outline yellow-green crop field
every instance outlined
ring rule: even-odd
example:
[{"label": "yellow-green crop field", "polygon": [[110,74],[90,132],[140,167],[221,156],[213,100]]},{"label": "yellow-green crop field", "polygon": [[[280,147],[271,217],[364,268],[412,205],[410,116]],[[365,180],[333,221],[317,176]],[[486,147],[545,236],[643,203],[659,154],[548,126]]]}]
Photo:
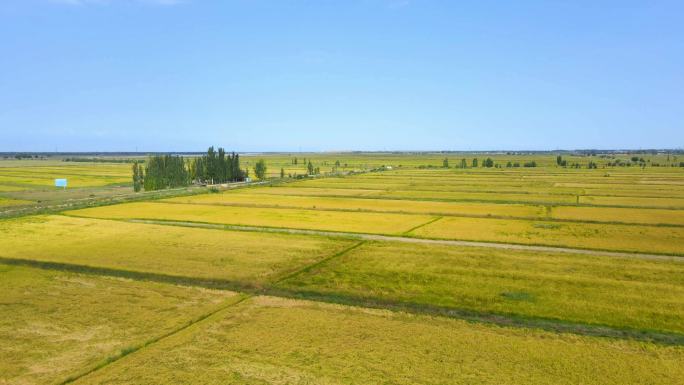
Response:
[{"label": "yellow-green crop field", "polygon": [[356,212],[270,208],[254,208],[223,206],[208,206],[185,204],[150,202],[142,202],[69,211],[68,215],[93,218],[124,219],[150,219],[212,223],[232,225],[274,227],[315,230],[381,234],[400,234],[433,220],[434,217],[426,215],[415,215]]},{"label": "yellow-green crop field", "polygon": [[369,242],[306,273],[282,282],[279,287],[336,296],[351,296],[365,300],[377,300],[430,307],[441,307],[519,316],[544,318],[633,329],[647,329],[684,333],[684,261],[654,260],[629,257],[618,258],[595,255],[587,255],[387,242]]},{"label": "yellow-green crop field", "polygon": [[201,195],[185,197],[171,198],[163,201],[193,204],[246,206],[256,207],[269,205],[275,207],[313,209],[390,212],[423,214],[454,215],[501,216],[537,218],[545,216],[544,206],[519,205],[500,205],[484,203],[462,203],[419,201],[412,201],[384,199],[363,199],[328,197],[313,197],[294,195],[273,195],[266,197],[262,195],[243,193],[238,190],[230,193]]},{"label": "yellow-green crop field", "polygon": [[232,292],[169,285],[151,282],[141,282],[118,278],[104,277],[0,264],[0,343],[0,384],[44,384],[57,383],[78,375],[152,339],[171,332],[207,312],[219,309],[235,296]]},{"label": "yellow-green crop field", "polygon": [[591,249],[684,255],[684,227],[675,227],[611,224],[605,224],[501,219],[445,217],[414,230],[410,234],[418,237],[461,240],[570,247]]},{"label": "yellow-green crop field", "polygon": [[241,303],[218,314],[210,320],[153,346],[81,379],[76,384],[156,384],[179,383],[264,384],[502,384],[676,384],[684,373],[684,350],[680,347],[659,347],[637,343],[472,324],[463,321],[267,297],[257,297]]},{"label": "yellow-green crop field", "polygon": [[[102,194],[103,190],[114,188],[118,191],[110,191],[109,195],[130,189],[131,183],[131,165],[119,163],[73,163],[54,160],[0,160],[0,207],[15,206],[30,206],[44,201],[53,200],[65,201]],[[67,190],[55,186],[55,179],[67,179]]]},{"label": "yellow-green crop field", "polygon": [[[0,220],[0,384],[407,384],[681,384],[684,377],[684,168],[669,166],[670,154],[634,154],[647,160],[647,166],[613,167],[608,162],[629,160],[633,154],[563,155],[568,162],[582,164],[582,168],[558,167],[555,154],[314,153],[241,155],[243,169],[264,158],[270,178],[262,183],[208,188],[198,186],[168,195],[124,192],[136,201],[116,204],[104,199],[69,207],[69,199],[120,193],[131,188],[130,164],[60,162],[46,160],[0,161],[0,207],[17,211],[30,201],[50,201],[53,195],[64,194],[50,210]],[[73,190],[59,191],[50,186],[57,177],[68,177]],[[490,156],[499,167],[469,167],[476,156],[481,162]],[[303,178],[309,160],[324,175]],[[506,167],[507,162],[524,163],[534,160],[538,167]],[[468,168],[456,167],[464,157]],[[442,168],[445,156],[451,167]],[[586,168],[590,160],[599,168]]]},{"label": "yellow-green crop field", "polygon": [[28,201],[12,199],[11,199],[0,197],[0,206],[8,206],[26,204],[30,202]]},{"label": "yellow-green crop field", "polygon": [[57,166],[40,166],[42,165],[19,167],[0,167],[0,186],[17,187],[25,190],[54,187],[54,179],[61,178],[67,178],[69,187],[75,188],[82,187],[93,187],[117,184],[131,184],[131,166],[127,164],[113,164],[93,163],[85,164]]},{"label": "yellow-green crop field", "polygon": [[[350,240],[277,234],[268,234],[161,226],[60,216],[27,217],[0,222],[0,258],[7,258],[71,264],[82,266],[113,269],[129,272],[155,273],[171,276],[223,281],[246,285],[261,285],[342,250],[352,244]],[[40,234],[41,242],[35,242],[35,234]]]},{"label": "yellow-green crop field", "polygon": [[[601,250],[684,255],[684,226],[658,226],[572,222],[557,222],[546,220],[534,220],[437,216],[433,215],[365,212],[345,210],[324,210],[319,208],[301,209],[266,207],[254,207],[177,203],[142,202],[69,211],[69,215],[81,217],[130,220],[139,219],[178,221],[272,228],[298,229],[388,235],[402,235],[426,238],[570,247]],[[383,200],[368,200],[382,208]],[[413,202],[406,202],[407,208]]]}]

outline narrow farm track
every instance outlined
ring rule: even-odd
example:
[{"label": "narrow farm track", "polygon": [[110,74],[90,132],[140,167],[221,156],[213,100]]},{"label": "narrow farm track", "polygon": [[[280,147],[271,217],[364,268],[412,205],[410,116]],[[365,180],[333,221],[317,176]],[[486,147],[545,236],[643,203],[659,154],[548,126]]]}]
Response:
[{"label": "narrow farm track", "polygon": [[672,255],[620,252],[561,247],[525,245],[508,243],[484,242],[453,240],[426,239],[403,236],[394,236],[360,233],[355,233],[299,229],[228,225],[181,221],[130,219],[125,222],[176,226],[213,229],[283,233],[327,236],[351,238],[369,241],[381,241],[444,245],[457,246],[491,248],[513,250],[520,250],[563,253],[630,258],[684,262],[684,257]]}]

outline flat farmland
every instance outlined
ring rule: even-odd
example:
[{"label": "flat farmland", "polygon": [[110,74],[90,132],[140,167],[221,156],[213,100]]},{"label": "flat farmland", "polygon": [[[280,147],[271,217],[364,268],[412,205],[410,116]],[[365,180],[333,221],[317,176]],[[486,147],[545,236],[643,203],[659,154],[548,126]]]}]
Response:
[{"label": "flat farmland", "polygon": [[102,365],[151,340],[177,330],[195,319],[224,307],[236,298],[235,293],[220,291],[71,273],[0,264],[0,367],[0,384],[34,384],[59,383]]},{"label": "flat farmland", "polygon": [[235,192],[220,194],[209,194],[186,197],[172,198],[164,201],[194,204],[217,205],[240,205],[258,207],[263,206],[317,209],[363,211],[393,212],[422,214],[455,215],[500,216],[536,218],[545,216],[545,208],[540,206],[522,205],[501,205],[491,204],[418,201],[408,202],[404,200],[380,199],[362,199],[327,197],[312,197],[296,195],[273,195],[266,198],[260,194],[252,194]]},{"label": "flat farmland", "polygon": [[684,258],[680,261],[609,257],[605,256],[432,245],[421,245],[392,242],[368,242],[305,273],[279,283],[278,287],[293,291],[363,302],[383,301],[389,304],[406,305],[410,307],[442,308],[521,317],[528,319],[541,318],[584,324],[609,326],[613,328],[677,333],[684,336]]},{"label": "flat farmland", "polygon": [[[271,228],[295,229],[388,235],[400,235],[436,239],[552,246],[614,251],[684,255],[684,227],[680,225],[664,226],[653,226],[638,224],[609,224],[582,222],[582,218],[575,217],[572,222],[550,220],[546,218],[537,220],[486,218],[393,213],[316,208],[314,202],[310,208],[249,207],[214,204],[201,204],[144,202],[69,211],[68,215],[81,217],[130,220],[139,219],[177,221]],[[593,212],[587,216],[601,219],[602,212]],[[647,216],[667,223],[669,218],[659,219],[656,213]],[[679,223],[679,217],[674,213],[668,221]],[[619,213],[608,211],[605,215],[615,218]],[[383,201],[373,200],[379,211]],[[571,213],[566,213],[566,219],[570,219]],[[413,202],[406,201],[406,208]]]},{"label": "flat farmland", "polygon": [[77,384],[126,384],[135,383],[156,384],[179,383],[262,384],[362,384],[388,383],[395,384],[607,384],[678,384],[684,374],[684,350],[680,347],[667,347],[650,344],[474,324],[458,320],[267,297],[255,297],[217,314],[206,321],[80,379]]},{"label": "flat farmland", "polygon": [[26,204],[30,202],[28,201],[12,199],[11,199],[0,197],[0,206],[8,206]]},{"label": "flat farmland", "polygon": [[59,178],[67,178],[69,183],[69,187],[92,187],[116,184],[130,184],[131,179],[130,174],[131,165],[127,164],[110,164],[96,163],[90,164],[86,164],[53,166],[0,167],[0,185],[6,185],[19,187],[23,189],[30,189],[54,187],[54,179]]},{"label": "flat farmland", "polygon": [[[87,199],[105,195],[109,196],[131,192],[131,164],[111,163],[64,162],[57,160],[0,160],[0,208],[8,208],[12,206],[35,206],[52,202],[64,202],[79,199]],[[54,186],[54,179],[67,179],[68,186],[66,190]]]},{"label": "flat farmland", "polygon": [[288,188],[275,187],[262,190],[276,190],[265,198],[259,189],[240,190],[219,194],[207,194],[166,199],[162,201],[191,204],[244,206],[251,207],[270,207],[358,211],[464,216],[503,217],[535,219],[551,219],[593,222],[644,224],[684,225],[684,215],[678,210],[577,206],[552,206],[521,204],[506,204],[469,202],[412,201],[408,200],[373,198],[366,196],[345,197],[317,196],[308,196],[300,193],[301,188],[293,187],[294,195],[288,195]]},{"label": "flat farmland", "polygon": [[210,223],[231,225],[274,227],[315,230],[381,234],[401,234],[435,219],[434,216],[375,213],[338,212],[317,210],[285,209],[275,208],[254,208],[223,206],[215,206],[153,202],[155,203],[144,202],[69,211],[67,215],[95,218],[122,219],[148,219]]},{"label": "flat farmland", "polygon": [[[257,287],[338,252],[352,245],[352,241],[347,240],[279,234],[268,234],[150,225],[61,216],[43,216],[0,221],[0,258],[7,258],[120,270],[122,275],[132,272],[157,274],[212,282],[225,283],[241,286]],[[35,234],[40,234],[42,242],[35,242]]]},{"label": "flat farmland", "polygon": [[[444,155],[333,154],[306,155],[320,170],[375,171],[322,177],[271,179],[257,185],[197,186],[180,196],[139,194],[133,203],[94,202],[93,207],[0,220],[0,271],[11,271],[0,284],[11,288],[0,294],[0,335],[11,343],[0,348],[0,384],[60,383],[67,379],[84,384],[164,383],[281,384],[522,384],[679,384],[684,371],[684,210],[678,201],[684,197],[684,171],[671,167],[572,169],[554,166],[555,158],[535,156],[536,168],[438,168]],[[33,185],[18,183],[59,171],[61,164],[46,164],[42,170],[6,170],[7,190]],[[297,166],[289,155],[263,155],[274,176],[282,169],[301,175],[306,173],[300,153]],[[117,178],[117,167],[93,171],[96,165],[68,165],[76,178]],[[49,200],[56,192],[42,189],[1,192],[5,199]],[[131,189],[109,186],[76,188],[80,197],[99,194],[100,189]],[[524,156],[491,155],[500,166],[505,158],[524,163]],[[250,165],[260,158],[244,157]]]},{"label": "flat farmland", "polygon": [[583,196],[579,198],[579,203],[592,205],[609,206],[615,206],[636,207],[634,206],[646,207],[669,208],[684,209],[684,198],[660,197],[629,197],[607,196]]},{"label": "flat farmland", "polygon": [[567,247],[603,250],[684,255],[684,227],[673,227],[615,224],[575,223],[544,221],[501,219],[445,217],[411,231],[409,235],[427,238],[462,240]]},{"label": "flat farmland", "polygon": [[593,222],[621,223],[652,224],[684,225],[684,210],[650,209],[628,208],[604,207],[570,206],[556,206],[549,209],[548,218]]}]

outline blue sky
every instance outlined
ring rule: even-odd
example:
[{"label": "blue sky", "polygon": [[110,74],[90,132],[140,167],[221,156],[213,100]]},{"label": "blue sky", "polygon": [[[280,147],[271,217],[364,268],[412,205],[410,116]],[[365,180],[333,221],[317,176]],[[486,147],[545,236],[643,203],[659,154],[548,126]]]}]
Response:
[{"label": "blue sky", "polygon": [[450,1],[406,0],[311,1],[277,0],[4,0],[0,2],[0,151],[199,151],[214,143],[236,151],[438,150],[620,148],[684,148],[684,1]]}]

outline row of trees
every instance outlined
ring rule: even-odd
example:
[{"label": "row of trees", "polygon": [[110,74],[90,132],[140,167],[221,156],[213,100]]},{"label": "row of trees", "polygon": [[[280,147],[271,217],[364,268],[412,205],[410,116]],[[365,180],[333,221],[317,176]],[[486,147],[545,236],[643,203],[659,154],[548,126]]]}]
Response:
[{"label": "row of trees", "polygon": [[147,160],[144,171],[141,163],[134,163],[132,166],[134,191],[139,191],[143,188],[148,191],[187,186],[190,182],[188,171],[186,167],[184,158],[180,156],[168,155],[152,156]]},{"label": "row of trees", "polygon": [[[501,168],[502,166],[495,163],[493,159],[488,157],[488,158],[482,160],[482,162],[477,158],[473,158],[470,163],[472,168],[483,167],[490,168],[494,167],[497,168]],[[458,166],[460,168],[468,168],[468,161],[464,158],[462,158]],[[523,167],[537,167],[537,162],[533,161],[523,163]],[[514,167],[520,167],[520,163],[517,162],[513,163],[509,161],[506,166],[507,168]],[[449,168],[449,162],[448,158],[444,158],[442,165],[445,168]]]},{"label": "row of trees", "polygon": [[[239,155],[234,153],[227,154],[222,147],[216,151],[212,145],[208,150],[206,155],[194,158],[188,163],[182,156],[172,155],[151,155],[145,163],[144,171],[141,162],[137,162],[132,165],[132,174],[134,191],[139,191],[143,189],[149,191],[187,186],[193,181],[200,183],[220,183],[242,181],[248,176],[248,171],[240,169]],[[265,178],[266,167],[264,161],[260,160],[255,168],[257,175],[261,179]]]},{"label": "row of trees", "polygon": [[217,152],[213,146],[208,149],[207,154],[200,157],[193,158],[190,164],[189,171],[191,180],[201,183],[211,183],[209,184],[243,181],[248,176],[248,172],[241,169],[239,155],[235,153],[227,154],[223,148],[218,148]]}]

